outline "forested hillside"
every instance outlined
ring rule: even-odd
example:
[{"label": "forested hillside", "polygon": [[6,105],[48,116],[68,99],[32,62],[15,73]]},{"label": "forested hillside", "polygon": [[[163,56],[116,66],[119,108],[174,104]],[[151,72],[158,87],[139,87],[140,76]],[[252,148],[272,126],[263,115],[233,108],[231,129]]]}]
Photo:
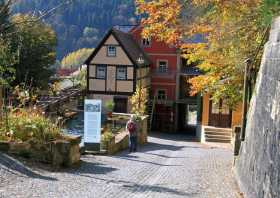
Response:
[{"label": "forested hillside", "polygon": [[[73,0],[72,4],[66,4],[58,9],[49,16],[43,19],[53,27],[57,34],[58,41],[57,54],[57,58],[60,60],[70,52],[74,51],[81,48],[94,48],[104,34],[106,30],[114,25],[121,25],[136,24],[134,0]],[[57,6],[65,0],[20,0],[13,8],[13,13],[28,13],[37,15]]]}]

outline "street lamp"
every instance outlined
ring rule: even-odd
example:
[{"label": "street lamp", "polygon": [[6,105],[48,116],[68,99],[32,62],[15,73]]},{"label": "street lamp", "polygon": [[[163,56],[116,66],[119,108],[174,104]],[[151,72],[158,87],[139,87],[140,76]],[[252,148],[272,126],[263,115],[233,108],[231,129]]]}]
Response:
[{"label": "street lamp", "polygon": [[143,54],[140,54],[137,60],[137,63],[141,66],[143,66],[145,62],[144,57],[143,59]]}]

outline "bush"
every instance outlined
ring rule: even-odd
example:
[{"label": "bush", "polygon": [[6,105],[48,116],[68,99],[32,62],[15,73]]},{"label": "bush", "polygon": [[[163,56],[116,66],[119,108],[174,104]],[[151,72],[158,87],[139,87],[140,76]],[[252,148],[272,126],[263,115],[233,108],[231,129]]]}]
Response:
[{"label": "bush", "polygon": [[111,141],[114,136],[112,132],[111,131],[107,131],[103,133],[102,136],[102,141],[103,143],[107,143]]},{"label": "bush", "polygon": [[108,145],[111,140],[112,140],[114,136],[112,132],[108,130],[107,130],[102,134],[101,143],[102,148],[106,150],[107,148],[108,150]]},{"label": "bush", "polygon": [[17,109],[11,112],[10,112],[8,117],[9,123],[8,127],[10,131],[6,131],[6,127],[4,123],[1,124],[0,129],[0,133],[3,138],[2,139],[8,138],[12,141],[23,141],[21,142],[27,141],[33,139],[39,142],[44,143],[54,140],[58,139],[62,139],[62,135],[60,127],[59,127],[41,113],[33,110]]},{"label": "bush", "polygon": [[112,112],[114,108],[115,104],[114,104],[113,100],[109,100],[105,102],[105,106],[107,110],[108,111]]}]

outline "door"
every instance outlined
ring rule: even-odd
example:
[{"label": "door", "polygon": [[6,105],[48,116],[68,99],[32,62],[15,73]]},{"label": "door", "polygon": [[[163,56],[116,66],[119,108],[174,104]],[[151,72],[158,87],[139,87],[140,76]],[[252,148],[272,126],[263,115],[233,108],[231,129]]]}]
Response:
[{"label": "door", "polygon": [[219,103],[215,103],[211,101],[210,100],[209,117],[209,126],[219,127],[226,128],[231,128],[231,125],[232,113],[228,106],[222,100],[221,99]]},{"label": "door", "polygon": [[115,97],[114,100],[114,112],[119,113],[127,113],[128,99],[126,98],[121,98]]}]

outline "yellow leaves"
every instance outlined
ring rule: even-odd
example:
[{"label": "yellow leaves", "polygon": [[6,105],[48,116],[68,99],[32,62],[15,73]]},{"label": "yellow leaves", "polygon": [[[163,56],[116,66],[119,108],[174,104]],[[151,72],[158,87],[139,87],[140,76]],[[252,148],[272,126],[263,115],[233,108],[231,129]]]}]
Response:
[{"label": "yellow leaves", "polygon": [[147,89],[142,87],[139,86],[141,85],[137,85],[136,90],[134,94],[130,99],[130,101],[132,108],[131,112],[138,115],[145,115],[146,111],[146,104],[148,100],[148,96]]},{"label": "yellow leaves", "polygon": [[76,51],[70,53],[62,59],[61,63],[61,67],[63,68],[72,69],[78,69],[85,61],[88,57],[93,51],[95,49],[87,48],[83,48]]},{"label": "yellow leaves", "polygon": [[180,31],[178,28],[179,25],[178,20],[181,11],[181,7],[180,3],[176,0],[158,0],[146,2],[142,0],[136,0],[136,4],[138,8],[137,10],[139,14],[147,14],[150,16],[146,19],[142,19],[142,23],[145,28],[143,32],[143,37],[147,37],[151,36],[156,38],[159,40],[164,41],[170,44],[175,44],[181,37]]},{"label": "yellow leaves", "polygon": [[[241,98],[240,90],[242,90],[243,67],[243,63],[246,58],[254,56],[255,50],[259,44],[263,29],[258,26],[258,23],[260,15],[258,11],[261,0],[191,0],[192,4],[197,10],[194,21],[186,23],[186,20],[182,19],[183,6],[180,0],[154,0],[146,2],[142,0],[138,0],[138,7],[141,14],[148,14],[148,18],[143,20],[144,29],[143,36],[152,36],[169,44],[174,43],[179,44],[182,52],[182,56],[187,59],[189,63],[193,62],[198,63],[198,67],[206,73],[202,76],[196,77],[190,80],[192,87],[192,94],[206,91],[212,93],[216,98],[224,97],[235,102]],[[202,35],[204,40],[197,43],[185,43],[181,40],[187,40],[197,35]]]}]

